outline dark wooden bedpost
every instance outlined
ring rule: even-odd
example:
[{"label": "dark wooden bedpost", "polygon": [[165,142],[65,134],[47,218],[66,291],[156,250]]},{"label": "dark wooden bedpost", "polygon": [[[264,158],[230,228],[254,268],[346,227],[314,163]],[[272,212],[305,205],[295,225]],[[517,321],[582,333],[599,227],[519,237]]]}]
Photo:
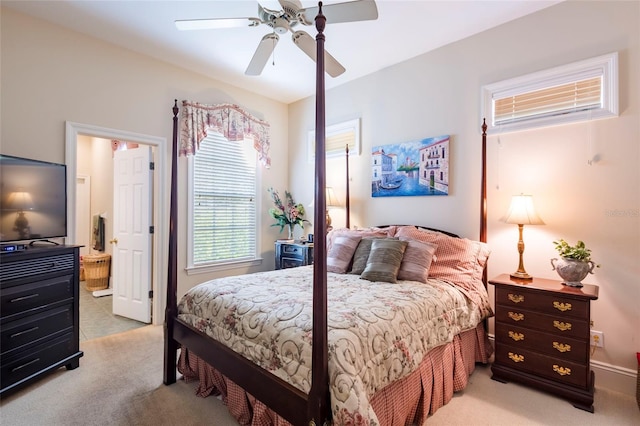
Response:
[{"label": "dark wooden bedpost", "polygon": [[323,33],[326,23],[326,18],[322,12],[322,2],[319,2],[319,12],[315,19],[315,23],[318,33],[316,37],[316,119],[315,132],[316,138],[315,163],[315,193],[314,234],[318,237],[314,249],[314,256],[316,260],[314,264],[313,303],[312,369],[312,381],[309,396],[308,411],[309,425],[322,425],[327,421],[329,414],[329,386],[328,367],[327,296],[326,236],[326,221],[325,217],[326,201],[325,189],[326,185],[325,126],[325,84],[324,45],[325,37]]},{"label": "dark wooden bedpost", "polygon": [[173,335],[174,319],[177,314],[177,220],[177,178],[178,144],[178,116],[179,108],[175,99],[173,109],[173,130],[172,153],[171,186],[169,237],[168,270],[167,287],[167,291],[164,326],[164,374],[163,381],[166,385],[171,384],[176,382],[176,368],[178,343],[174,340]]},{"label": "dark wooden bedpost", "polygon": [[345,203],[346,213],[346,228],[350,229],[350,188],[349,175],[350,177],[349,170],[349,146],[347,143],[345,152],[346,158],[346,199]]}]

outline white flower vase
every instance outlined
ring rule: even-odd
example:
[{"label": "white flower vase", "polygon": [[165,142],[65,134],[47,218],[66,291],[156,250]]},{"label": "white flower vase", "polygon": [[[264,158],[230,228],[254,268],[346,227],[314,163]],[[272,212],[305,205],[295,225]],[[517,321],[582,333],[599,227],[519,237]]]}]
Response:
[{"label": "white flower vase", "polygon": [[564,280],[564,284],[574,287],[581,287],[583,286],[581,282],[589,273],[593,274],[593,270],[596,265],[591,261],[584,261],[566,258],[559,258],[561,259],[551,258],[552,269],[556,271],[560,277]]},{"label": "white flower vase", "polygon": [[288,239],[294,239],[294,224],[288,224]]}]

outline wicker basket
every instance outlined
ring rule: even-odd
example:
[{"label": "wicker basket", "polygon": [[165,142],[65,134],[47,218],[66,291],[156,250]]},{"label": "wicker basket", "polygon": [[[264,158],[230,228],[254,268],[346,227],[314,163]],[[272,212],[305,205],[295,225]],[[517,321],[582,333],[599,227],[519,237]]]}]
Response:
[{"label": "wicker basket", "polygon": [[94,254],[90,255],[83,256],[83,263],[85,274],[85,286],[88,291],[94,291],[108,288],[109,284],[110,270],[110,264],[111,256],[108,254]]}]

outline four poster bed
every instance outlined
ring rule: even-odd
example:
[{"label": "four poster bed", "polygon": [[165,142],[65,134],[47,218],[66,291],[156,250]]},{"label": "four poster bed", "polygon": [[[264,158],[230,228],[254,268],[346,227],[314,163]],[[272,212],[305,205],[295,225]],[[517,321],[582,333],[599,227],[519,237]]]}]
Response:
[{"label": "four poster bed", "polygon": [[321,11],[316,20],[317,36],[316,153],[314,235],[327,235],[326,244],[316,236],[314,265],[218,279],[194,287],[177,303],[177,193],[178,103],[173,106],[173,148],[169,256],[169,276],[166,311],[164,383],[176,382],[176,364],[186,380],[199,380],[198,395],[220,394],[239,424],[316,425],[325,423],[387,425],[419,424],[451,399],[453,392],[463,389],[477,362],[487,363],[492,351],[483,324],[492,313],[486,290],[485,264],[490,253],[486,244],[486,206],[485,177],[486,125],[483,129],[480,241],[473,241],[441,231],[413,226],[395,225],[357,230],[339,229],[326,233],[325,213],[324,18]]}]

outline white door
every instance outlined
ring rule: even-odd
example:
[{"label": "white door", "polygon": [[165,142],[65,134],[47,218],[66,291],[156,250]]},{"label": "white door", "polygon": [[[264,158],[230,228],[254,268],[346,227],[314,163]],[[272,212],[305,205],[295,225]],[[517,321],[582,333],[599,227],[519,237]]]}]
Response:
[{"label": "white door", "polygon": [[150,169],[151,157],[151,147],[142,145],[138,148],[114,152],[114,206],[113,230],[114,234],[112,256],[113,313],[142,322],[149,323],[151,319],[151,301],[150,296],[151,284],[151,213],[152,178]]},{"label": "white door", "polygon": [[90,193],[90,176],[78,175],[76,179],[76,237],[75,244],[81,245],[80,252],[82,256],[89,254],[91,245],[91,224],[90,201],[91,198]]}]

